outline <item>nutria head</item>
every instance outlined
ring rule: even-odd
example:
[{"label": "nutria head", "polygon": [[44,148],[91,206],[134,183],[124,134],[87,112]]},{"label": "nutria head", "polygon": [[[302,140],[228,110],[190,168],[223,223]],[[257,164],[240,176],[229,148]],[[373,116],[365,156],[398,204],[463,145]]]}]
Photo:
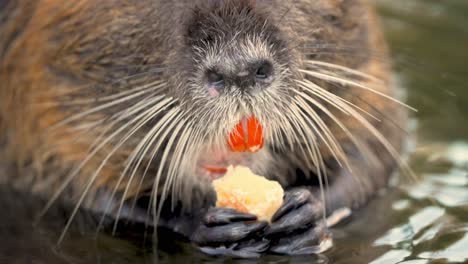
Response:
[{"label": "nutria head", "polygon": [[[356,102],[341,86],[356,86],[356,81],[368,82],[375,79],[372,74],[386,80],[386,67],[370,66],[372,49],[381,50],[377,45],[379,37],[370,30],[368,7],[359,1],[295,1],[291,2],[271,0],[169,1],[97,1],[85,0],[66,2],[55,0],[31,1],[23,0],[14,3],[8,0],[0,21],[0,86],[0,142],[7,142],[1,157],[11,162],[13,168],[29,170],[22,179],[9,179],[55,200],[60,195],[76,204],[100,210],[114,210],[120,204],[108,203],[148,194],[155,198],[171,194],[189,202],[197,203],[190,189],[208,186],[205,182],[219,172],[208,168],[222,169],[233,163],[248,166],[255,172],[288,183],[288,173],[298,168],[316,171],[323,165],[322,156],[332,156],[338,161],[344,162],[343,137],[352,142],[349,130],[359,127],[375,132],[359,111],[366,111],[367,106],[353,107]],[[248,152],[232,152],[232,131],[245,131],[244,139],[256,137],[248,128],[250,119],[260,129],[262,145]],[[367,90],[359,99],[367,102],[376,98],[374,89],[362,84],[354,93]]]}]

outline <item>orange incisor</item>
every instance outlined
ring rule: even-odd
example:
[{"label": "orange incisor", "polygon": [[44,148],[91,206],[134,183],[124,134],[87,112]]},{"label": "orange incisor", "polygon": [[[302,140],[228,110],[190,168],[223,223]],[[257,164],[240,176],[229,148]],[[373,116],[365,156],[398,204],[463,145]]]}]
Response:
[{"label": "orange incisor", "polygon": [[263,131],[262,127],[257,119],[253,116],[247,118],[243,118],[234,128],[229,135],[228,142],[231,151],[238,152],[255,152],[259,150],[263,147],[264,142],[263,137]]}]

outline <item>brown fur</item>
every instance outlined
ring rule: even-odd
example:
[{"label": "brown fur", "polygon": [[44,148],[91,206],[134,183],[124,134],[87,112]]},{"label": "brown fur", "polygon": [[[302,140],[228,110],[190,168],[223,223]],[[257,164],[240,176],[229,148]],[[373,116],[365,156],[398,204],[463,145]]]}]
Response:
[{"label": "brown fur", "polygon": [[[193,70],[183,61],[191,54],[181,33],[189,21],[193,8],[175,8],[174,4],[197,6],[186,0],[177,1],[91,0],[68,1],[50,0],[18,0],[7,2],[0,12],[0,159],[7,172],[0,181],[48,197],[53,195],[73,168],[87,157],[89,148],[104,129],[104,125],[84,132],[76,127],[107,117],[136,103],[140,97],[118,106],[73,121],[53,129],[60,121],[98,105],[97,99],[152,81],[163,80],[173,85],[167,85],[157,93],[189,100],[177,87],[181,70]],[[314,59],[331,62],[364,72],[384,80],[386,85],[368,84],[384,93],[392,95],[394,91],[389,79],[389,65],[385,45],[369,3],[356,0],[278,1],[257,1],[254,7],[260,9],[270,24],[275,25],[279,37],[289,49],[285,56],[294,61],[290,76],[300,76],[298,69],[318,45],[332,44],[330,49],[317,48]],[[360,123],[336,110],[330,109],[372,152],[379,160],[380,164],[366,163],[369,167],[361,167],[362,159],[339,127],[324,116],[326,124],[344,148],[353,168],[353,175],[370,174],[370,183],[364,175],[360,185],[366,189],[357,203],[363,202],[380,187],[384,186],[395,163],[378,141]],[[370,121],[398,150],[401,142],[401,131],[388,119],[393,119],[399,124],[403,119],[398,117],[400,106],[373,93],[354,88],[332,86],[318,80],[328,90],[380,117],[382,122]],[[101,187],[112,190],[117,183],[126,159],[136,145],[135,140],[128,140],[110,159],[103,168],[84,203],[85,207],[95,208],[95,195]],[[63,198],[75,203],[89,179],[117,141],[113,140],[98,152],[83,168],[69,186]],[[142,73],[151,64],[162,65],[166,70],[161,74],[145,75],[125,80],[127,76]],[[291,168],[278,161],[279,169],[266,168],[269,172],[287,175]],[[319,147],[327,162],[332,156],[323,144]],[[357,188],[353,185],[349,190],[332,188],[330,193],[353,192]],[[331,160],[330,175],[342,173]],[[135,180],[130,189],[130,196],[138,196]],[[142,138],[149,128],[144,128],[134,138]],[[115,130],[130,119],[124,119],[110,130]],[[334,201],[341,205],[348,205],[346,199]],[[237,1],[249,6],[256,1]],[[126,185],[126,178],[118,187],[122,190]],[[150,177],[145,185],[151,187],[153,183]],[[81,100],[89,100],[82,104],[72,104]]]}]

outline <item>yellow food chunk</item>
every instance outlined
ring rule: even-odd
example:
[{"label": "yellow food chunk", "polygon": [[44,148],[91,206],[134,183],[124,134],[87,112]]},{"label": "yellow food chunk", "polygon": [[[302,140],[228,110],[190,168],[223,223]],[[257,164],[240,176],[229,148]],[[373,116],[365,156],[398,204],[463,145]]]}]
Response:
[{"label": "yellow food chunk", "polygon": [[270,221],[273,215],[283,203],[283,197],[284,191],[278,182],[269,180],[262,176],[255,175],[249,168],[241,166],[230,166],[227,171],[226,175],[213,181],[213,185],[215,189],[217,196],[216,206],[235,209],[241,212],[253,214],[257,216],[259,220],[263,220]]}]

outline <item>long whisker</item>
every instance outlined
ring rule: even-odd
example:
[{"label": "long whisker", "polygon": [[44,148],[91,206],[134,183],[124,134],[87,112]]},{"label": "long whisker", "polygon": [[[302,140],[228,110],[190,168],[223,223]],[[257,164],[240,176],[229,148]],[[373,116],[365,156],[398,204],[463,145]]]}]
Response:
[{"label": "long whisker", "polygon": [[340,70],[347,73],[367,79],[377,82],[381,84],[385,82],[384,81],[372,75],[356,70],[343,66],[335,64],[322,61],[314,60],[306,60],[305,63],[316,66],[323,66],[334,69]]},{"label": "long whisker", "polygon": [[[163,121],[166,128],[163,132],[163,134],[159,136],[159,131],[152,133],[148,133],[151,139],[147,146],[152,146],[155,141],[158,140],[155,146],[154,146],[146,167],[136,189],[136,193],[139,193],[143,185],[144,180],[149,168],[157,153],[161,150],[161,146],[164,142],[170,132],[172,132],[173,127],[178,123],[181,117],[181,113],[180,108],[174,108],[171,113],[167,120]],[[157,191],[153,188],[151,194],[150,200],[150,204],[147,209],[147,219],[144,221],[146,226],[149,222],[150,212],[152,207],[153,201],[156,202],[156,198],[157,197],[153,198]],[[137,200],[137,196],[135,196],[132,203],[130,211],[132,213],[136,205]],[[153,184],[154,185],[159,185],[160,180],[157,176]],[[158,164],[160,164],[159,169],[162,169],[164,166],[163,160]],[[145,154],[147,151],[145,149]]]},{"label": "long whisker", "polygon": [[342,85],[349,85],[367,90],[371,92],[379,95],[394,102],[407,108],[413,111],[417,112],[417,109],[414,108],[394,98],[379,91],[366,86],[356,82],[350,80],[337,77],[325,74],[307,70],[300,69],[299,71],[308,75],[314,77],[327,81],[338,83]]},{"label": "long whisker", "polygon": [[[354,109],[348,105],[344,104],[341,104],[341,109],[347,112],[359,122],[382,144],[392,157],[399,165],[405,172],[414,177],[414,174],[406,162],[402,160],[398,152],[390,143],[373,125]],[[316,85],[309,81],[303,85],[304,88],[311,87],[311,84],[316,86]],[[309,91],[313,91],[313,89],[308,89]],[[371,157],[373,155],[365,155]]]},{"label": "long whisker", "polygon": [[[173,104],[174,100],[170,98],[166,98],[166,100],[164,100],[159,103],[146,111],[144,116],[139,123],[135,125],[133,129],[128,132],[119,142],[125,142],[133,134],[147,123]],[[127,164],[124,170],[121,174],[115,187],[110,196],[109,201],[106,206],[104,212],[103,216],[99,225],[98,229],[100,228],[105,215],[108,211],[115,195],[127,171],[130,167],[131,162],[136,154],[135,155],[135,151],[129,156]],[[120,207],[116,218],[118,221],[120,213]],[[154,126],[159,129],[160,122]],[[131,182],[131,178],[129,182]],[[123,196],[125,197],[125,193]]]},{"label": "long whisker", "polygon": [[[348,137],[363,155],[364,157],[372,159],[374,163],[378,162],[375,156],[370,154],[370,150],[362,145],[360,141],[356,139],[344,125],[326,108],[320,103],[311,97],[303,93],[304,92],[296,91],[299,95],[307,100],[320,109],[332,119],[345,133]],[[310,81],[303,82],[298,80],[299,85],[309,92],[327,101],[327,102],[334,101],[338,101],[335,99],[337,96],[321,88],[315,84]],[[351,107],[346,104],[339,102],[338,105],[334,105],[337,109],[354,117],[358,113],[354,111]],[[355,177],[356,180],[360,181],[359,177]],[[316,93],[321,89],[322,93]],[[350,170],[351,174],[352,174],[351,168]]]},{"label": "long whisker", "polygon": [[[311,97],[298,91],[298,95],[306,100],[326,113],[341,129],[345,132],[348,137],[362,153],[368,153],[362,145],[340,121],[319,102]],[[357,181],[361,181],[361,179],[352,174],[352,168],[349,163],[348,159],[341,147],[342,146],[338,146],[341,152],[340,155],[341,160],[345,163],[346,167]],[[300,105],[302,105],[308,109],[311,108],[304,102]],[[326,175],[326,170],[324,170],[325,183],[328,185]],[[331,134],[332,140],[336,141],[338,145],[339,145],[335,137]],[[339,158],[338,160],[335,155],[335,159],[341,167]]]},{"label": "long whisker", "polygon": [[342,166],[340,162],[345,162],[347,165],[347,159],[341,147],[334,136],[333,136],[331,132],[318,115],[310,106],[308,106],[306,102],[299,97],[296,97],[294,101],[296,105],[300,107],[304,111],[298,111],[306,121],[310,119],[304,114],[304,112],[310,115],[315,122],[318,126],[318,127],[310,121],[310,125],[316,133],[322,140],[340,166]]},{"label": "long whisker", "polygon": [[63,102],[60,104],[67,105],[75,105],[86,104],[102,102],[114,100],[118,98],[123,97],[130,94],[144,90],[151,90],[159,83],[164,83],[160,81],[155,81],[157,82],[150,83],[145,85],[137,86],[131,89],[126,89],[123,91],[117,93],[113,93],[112,95],[98,97],[90,99],[73,99],[72,101],[68,102]]},{"label": "long whisker", "polygon": [[[96,144],[98,144],[108,131],[115,127],[119,122],[123,122],[127,119],[141,111],[146,110],[157,102],[165,97],[164,95],[156,96],[150,94],[144,99],[138,102],[134,105],[127,109],[122,110],[108,118],[102,120],[102,124],[107,121],[113,121],[108,123],[100,133],[100,134],[96,139],[90,146],[90,150],[94,148]],[[164,103],[164,101],[158,104]]]},{"label": "long whisker", "polygon": [[[300,115],[298,109],[291,108],[292,115],[287,115],[296,117],[288,119],[295,128],[291,130],[291,135],[298,139],[296,139],[297,144],[305,157],[310,157],[311,159],[306,158],[305,161],[307,163],[306,165],[309,169],[319,164],[313,162],[318,157],[315,157],[316,153],[313,150],[310,145],[315,145],[317,140],[315,133],[311,132],[310,128],[307,125],[305,121]],[[310,138],[307,138],[303,131],[305,131]],[[303,145],[305,143],[307,152],[302,145]],[[299,137],[303,139],[301,141]],[[312,164],[310,163],[312,158]],[[299,133],[299,136],[296,135]]]},{"label": "long whisker", "polygon": [[[131,173],[117,210],[116,218],[119,219],[121,214],[125,199],[128,195],[129,189],[139,167],[150,147],[153,146],[153,151],[150,159],[142,177],[141,178],[136,193],[138,193],[144,181],[144,179],[155,154],[159,151],[162,143],[167,134],[172,128],[177,121],[180,110],[177,108],[173,108],[161,118],[158,122],[147,134],[140,142],[131,155],[128,159],[129,161],[127,165],[121,175],[122,178],[126,173],[130,167],[130,165],[138,156],[140,157],[135,164]],[[159,140],[158,144],[154,147],[153,144],[156,139],[160,139]],[[117,227],[118,222],[115,222],[113,232],[115,232]],[[165,132],[160,138],[159,136],[161,132]],[[133,210],[133,205],[130,211],[131,213]],[[160,166],[164,166],[161,163]]]},{"label": "long whisker", "polygon": [[[305,91],[313,95],[314,95],[328,103],[344,114],[352,116],[352,114],[349,109],[355,105],[347,105],[345,100],[325,90],[313,83],[309,81],[304,82],[302,81],[297,81],[301,87],[305,89]],[[368,153],[367,148],[362,145],[360,141],[356,138],[342,122],[321,103],[310,96],[300,91],[296,91],[297,94],[317,107],[322,111],[336,123],[342,130],[351,141],[358,149],[362,153]],[[372,157],[372,155],[364,155],[367,157]],[[340,101],[339,98],[345,101],[344,102]]]},{"label": "long whisker", "polygon": [[309,136],[313,136],[313,140],[306,141],[306,145],[309,152],[310,159],[306,159],[306,163],[308,163],[308,169],[312,169],[316,172],[320,182],[322,178],[322,172],[325,168],[323,162],[322,155],[318,148],[318,144],[315,135],[316,134],[321,137],[320,133],[313,133],[307,125],[305,119],[301,116],[302,114],[299,108],[293,106],[291,109],[294,116],[299,122],[300,126],[299,131],[305,130]]},{"label": "long whisker", "polygon": [[[166,197],[166,192],[167,194],[170,188],[172,192],[171,209],[175,208],[175,203],[177,198],[178,198],[175,194],[176,185],[175,184],[176,180],[178,177],[176,168],[186,168],[187,164],[186,163],[187,159],[188,161],[187,157],[183,157],[184,151],[182,151],[186,149],[190,134],[194,131],[188,126],[185,127],[180,134],[180,137],[173,152],[172,159],[168,167],[167,179],[164,186],[163,191],[163,197]],[[184,171],[184,169],[181,170]]]},{"label": "long whisker", "polygon": [[[190,161],[198,157],[198,153],[201,153],[201,149],[203,145],[202,142],[204,142],[205,136],[204,131],[198,127],[192,128],[195,132],[190,136],[191,140],[187,142],[185,151],[184,151],[186,158],[183,159],[185,168],[187,163],[192,166],[195,164],[190,162]],[[182,192],[183,183],[185,183],[185,178],[180,176],[176,178],[174,194],[178,194],[173,198],[172,204],[173,208],[177,198]],[[195,167],[187,167],[187,171],[195,171]],[[187,184],[184,186],[192,186],[194,185]],[[192,196],[189,196],[188,199],[192,200]],[[192,180],[194,179],[190,178]],[[190,191],[191,194],[191,190]]]},{"label": "long whisker", "polygon": [[[48,129],[55,129],[71,122],[78,119],[91,114],[125,102],[143,95],[153,90],[162,86],[164,84],[160,84],[155,86],[151,86],[152,88],[153,89],[143,90],[135,93],[124,97],[117,100],[112,101],[87,110],[78,114],[73,115],[55,124]],[[161,82],[157,82],[155,83],[159,83]]]},{"label": "long whisker", "polygon": [[50,199],[43,209],[40,214],[39,218],[40,220],[50,207],[57,199],[59,196],[76,176],[85,164],[90,161],[93,156],[103,147],[108,143],[115,137],[140,119],[142,115],[136,117],[132,120],[120,127],[94,148],[94,150],[88,154],[86,158],[79,164],[75,168],[63,182],[62,184]]},{"label": "long whisker", "polygon": [[[283,150],[286,150],[285,145],[291,146],[291,150],[294,150],[294,139],[292,138],[293,134],[294,133],[281,133],[282,130],[286,130],[291,131],[294,129],[288,129],[292,125],[287,117],[289,115],[277,115],[276,118],[278,118],[280,125],[281,123],[280,127],[273,127],[272,132],[273,142],[285,142],[288,144],[279,144],[279,147]],[[277,112],[280,113],[288,112],[290,110],[285,106],[282,105],[276,106],[280,108]],[[272,96],[266,93],[265,96],[265,100],[270,100],[270,102],[274,102],[275,100]]]},{"label": "long whisker", "polygon": [[[154,221],[155,227],[157,224],[157,222],[160,217],[161,209],[162,211],[163,202],[166,198],[166,194],[163,189],[163,191],[160,197],[161,201],[158,202],[158,198],[157,194],[162,173],[165,166],[159,166],[152,189],[151,196],[151,203],[152,213]],[[167,144],[164,151],[159,164],[166,164],[167,159],[177,136],[182,127],[185,125],[183,122],[179,122],[175,128],[173,129],[172,134],[168,140]]]},{"label": "long whisker", "polygon": [[[161,99],[165,95],[155,96],[151,94],[145,98],[138,102],[134,105],[118,112],[109,117],[87,124],[87,126],[82,128],[85,131],[80,131],[80,136],[76,136],[72,142],[78,141],[82,139],[86,134],[93,132],[95,128],[104,123],[109,121],[113,121],[105,125],[91,144],[89,148],[88,147],[88,152],[92,150],[102,139],[106,134],[111,129],[120,122],[131,116],[136,114],[151,105],[155,103],[155,99]],[[68,140],[64,141],[56,141],[54,145],[58,145],[71,142]],[[72,126],[72,130],[81,129],[81,127]]]},{"label": "long whisker", "polygon": [[[118,148],[124,144],[138,129],[132,129],[131,133],[127,134],[124,139],[120,140],[116,146],[111,150],[101,163],[99,167],[97,168],[95,172],[90,178],[72,213],[60,236],[58,242],[60,244],[69,228],[74,217],[87,194],[100,172],[112,155],[112,154],[116,152]],[[135,122],[130,122],[126,125],[123,126],[118,130],[112,135],[105,140],[96,148],[95,153],[100,149],[117,134],[116,132],[122,130],[130,125],[134,123],[144,117],[144,115],[141,115],[133,120]],[[89,157],[83,161],[87,161],[91,156],[87,156]],[[94,156],[94,154],[91,155]],[[149,109],[152,110],[154,109]],[[71,177],[72,178],[75,176]]]},{"label": "long whisker", "polygon": [[192,148],[196,148],[196,144],[194,142],[198,135],[195,135],[191,124],[187,118],[181,121],[185,124],[184,130],[180,134],[176,147],[173,153],[171,162],[168,168],[168,173],[167,182],[165,187],[169,188],[171,186],[173,195],[171,203],[173,209],[175,206],[176,197],[177,181],[178,177],[176,168],[186,168],[180,171],[187,171],[187,161],[189,161],[192,154],[190,150]]},{"label": "long whisker", "polygon": [[[317,157],[315,162],[318,164],[317,167],[317,177],[319,182],[319,186],[320,190],[322,203],[325,205],[326,203],[325,197],[324,178],[326,183],[327,181],[327,171],[324,163],[324,159],[322,157],[321,153],[317,144],[315,144],[315,152],[317,153]],[[326,206],[323,206],[323,219],[325,220],[327,214],[326,213]]]},{"label": "long whisker", "polygon": [[[316,84],[308,80],[303,80],[305,81],[298,80],[299,85],[304,88],[311,93],[319,97],[331,105],[338,109],[346,108],[346,105],[352,106],[378,122],[381,122],[381,120],[367,111],[358,106],[322,88]],[[342,111],[345,115],[351,115],[346,111]]]}]

